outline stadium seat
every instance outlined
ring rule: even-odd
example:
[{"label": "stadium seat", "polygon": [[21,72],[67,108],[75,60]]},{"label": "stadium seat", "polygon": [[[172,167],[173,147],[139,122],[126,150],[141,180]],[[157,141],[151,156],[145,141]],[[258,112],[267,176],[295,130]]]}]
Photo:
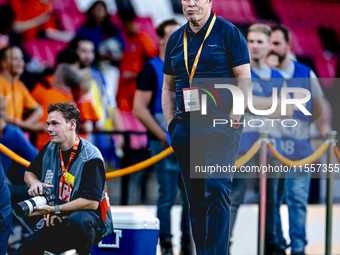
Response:
[{"label": "stadium seat", "polygon": [[322,55],[324,51],[324,49],[321,41],[316,31],[309,29],[305,31],[302,31],[298,29],[291,27],[289,27],[290,30],[292,34],[292,50],[296,55],[303,56],[311,56]]},{"label": "stadium seat", "polygon": [[319,78],[331,78],[328,80],[329,79],[324,79],[323,81],[323,85],[327,87],[329,87],[333,85],[332,80],[337,76],[336,72],[338,64],[338,60],[337,57],[333,55],[327,56],[327,60],[324,55],[320,55],[313,58],[315,67],[316,70],[315,70]]},{"label": "stadium seat", "polygon": [[35,58],[36,59],[40,62],[49,67],[53,67],[55,64],[56,57],[59,51],[60,51],[67,46],[66,43],[43,38],[37,38],[39,39],[32,40],[28,42],[23,42],[23,46],[26,50],[31,58]]},{"label": "stadium seat", "polygon": [[[74,0],[59,0],[57,1],[53,1],[53,7],[55,7],[55,6],[63,12],[75,14],[79,14],[80,13]],[[56,3],[57,2],[59,3]]]},{"label": "stadium seat", "polygon": [[220,0],[214,0],[213,3],[213,10],[215,10],[217,15],[230,21],[234,23],[245,24],[250,24],[256,22],[257,18],[252,3],[248,0],[232,0],[228,1]]},{"label": "stadium seat", "polygon": [[[140,32],[145,32],[153,41],[156,46],[157,44],[157,35],[155,29],[155,27],[151,18],[149,17],[137,17],[136,20],[137,25]],[[113,24],[120,30],[122,30],[122,24],[117,13],[113,15],[111,15],[110,19]]]},{"label": "stadium seat", "polygon": [[152,39],[155,45],[157,45],[157,36],[154,25],[153,24],[152,20],[150,17],[146,17],[144,18],[138,17],[136,20],[136,22],[138,26],[139,31],[144,32]]},{"label": "stadium seat", "polygon": [[65,30],[75,32],[81,27],[81,25],[85,23],[86,19],[85,15],[80,13],[73,13],[73,14],[65,12],[60,12],[58,14],[61,25]]}]

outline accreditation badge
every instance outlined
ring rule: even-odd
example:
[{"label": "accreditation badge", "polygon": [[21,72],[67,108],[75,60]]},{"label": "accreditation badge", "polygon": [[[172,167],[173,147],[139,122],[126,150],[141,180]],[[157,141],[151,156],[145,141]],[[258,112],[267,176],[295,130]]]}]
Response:
[{"label": "accreditation badge", "polygon": [[184,88],[183,91],[184,106],[185,112],[200,111],[200,106],[199,93],[199,89],[196,87],[192,87],[194,88]]},{"label": "accreditation badge", "polygon": [[65,177],[64,182],[73,186],[74,184],[75,177],[68,172],[63,173],[65,174]]},{"label": "accreditation badge", "polygon": [[75,177],[68,172],[64,172],[64,180],[62,188],[62,197],[65,198],[64,202],[69,202],[71,196],[74,183]]}]

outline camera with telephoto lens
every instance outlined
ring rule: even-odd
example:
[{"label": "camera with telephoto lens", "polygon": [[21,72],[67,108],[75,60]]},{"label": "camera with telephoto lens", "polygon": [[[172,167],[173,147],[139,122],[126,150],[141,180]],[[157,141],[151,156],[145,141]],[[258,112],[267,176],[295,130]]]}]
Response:
[{"label": "camera with telephoto lens", "polygon": [[13,207],[13,208],[15,212],[19,217],[23,217],[28,215],[32,213],[34,211],[34,207],[37,206],[47,205],[47,204],[54,207],[56,198],[54,194],[51,194],[51,189],[44,186],[43,187],[43,192],[42,196],[37,196],[27,200],[20,202]]}]

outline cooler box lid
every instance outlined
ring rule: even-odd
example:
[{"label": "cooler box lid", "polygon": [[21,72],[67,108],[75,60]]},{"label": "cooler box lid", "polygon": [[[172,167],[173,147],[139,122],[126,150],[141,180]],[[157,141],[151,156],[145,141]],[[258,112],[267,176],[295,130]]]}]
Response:
[{"label": "cooler box lid", "polygon": [[146,212],[112,212],[112,214],[114,229],[142,229],[159,230],[159,220],[152,213]]}]

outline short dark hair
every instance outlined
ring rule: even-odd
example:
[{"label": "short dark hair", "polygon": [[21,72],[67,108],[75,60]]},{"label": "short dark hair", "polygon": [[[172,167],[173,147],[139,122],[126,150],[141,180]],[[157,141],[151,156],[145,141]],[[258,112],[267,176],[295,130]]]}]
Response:
[{"label": "short dark hair", "polygon": [[48,114],[50,114],[52,112],[57,111],[61,112],[66,122],[68,122],[72,119],[74,119],[76,122],[76,132],[78,135],[80,123],[80,113],[78,109],[74,104],[69,102],[64,102],[66,103],[58,103],[50,104],[47,109]]},{"label": "short dark hair", "polygon": [[0,34],[8,34],[11,30],[12,24],[15,17],[14,11],[13,10],[10,5],[6,4],[3,4],[5,5],[0,6]]},{"label": "short dark hair", "polygon": [[80,83],[80,76],[78,70],[78,68],[73,65],[64,63],[60,63],[56,68],[55,73],[61,76],[65,85],[71,88],[76,88]]},{"label": "short dark hair", "polygon": [[93,43],[91,40],[86,39],[82,37],[76,36],[78,37],[76,37],[69,43],[68,48],[70,49],[77,50],[80,41],[87,41]]},{"label": "short dark hair", "polygon": [[180,24],[174,19],[169,19],[171,20],[167,20],[163,22],[157,27],[156,32],[159,37],[163,38],[165,35],[165,28],[170,25],[175,26]]},{"label": "short dark hair", "polygon": [[5,47],[0,50],[0,61],[6,60],[7,56],[7,52],[12,49],[16,48],[20,49],[20,48],[16,46],[11,45],[6,47]]},{"label": "short dark hair", "polygon": [[118,15],[120,19],[123,23],[125,22],[134,21],[136,17],[135,10],[134,12],[133,8],[126,8],[122,9],[118,11]]},{"label": "short dark hair", "polygon": [[78,54],[75,51],[75,49],[67,48],[58,53],[56,63],[56,65],[63,63],[71,64],[75,64],[75,63],[80,61]]},{"label": "short dark hair", "polygon": [[280,24],[278,25],[276,25],[272,27],[272,32],[277,31],[275,30],[279,30],[283,33],[284,37],[284,38],[287,43],[290,42],[291,37],[289,29],[285,26]]}]

